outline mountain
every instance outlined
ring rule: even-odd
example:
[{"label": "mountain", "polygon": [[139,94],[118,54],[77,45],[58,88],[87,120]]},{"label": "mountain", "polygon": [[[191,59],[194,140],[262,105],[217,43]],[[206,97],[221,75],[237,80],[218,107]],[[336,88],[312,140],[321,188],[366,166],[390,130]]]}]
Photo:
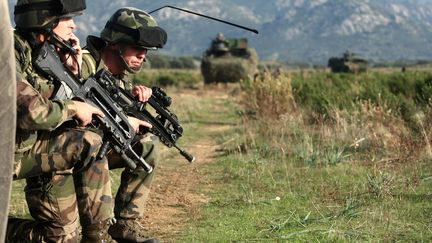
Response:
[{"label": "mountain", "polygon": [[[219,32],[224,32],[226,37],[247,37],[251,45],[257,49],[261,59],[307,62],[325,64],[330,56],[339,55],[347,50],[357,53],[362,57],[375,61],[388,61],[402,59],[413,59],[432,60],[432,0],[382,0],[378,1],[366,0],[278,0],[270,1],[248,0],[179,0],[155,1],[127,0],[93,0],[87,2],[87,9],[84,15],[77,19],[78,33],[82,40],[89,34],[98,34],[111,14],[121,6],[133,6],[149,12],[162,6],[171,5],[219,18],[259,30],[258,35],[248,31],[168,8],[160,10],[152,14],[161,26],[167,30],[169,36],[167,45],[159,52],[172,55],[200,55],[208,46],[212,38]],[[9,7],[13,7],[15,1],[9,0]]]}]

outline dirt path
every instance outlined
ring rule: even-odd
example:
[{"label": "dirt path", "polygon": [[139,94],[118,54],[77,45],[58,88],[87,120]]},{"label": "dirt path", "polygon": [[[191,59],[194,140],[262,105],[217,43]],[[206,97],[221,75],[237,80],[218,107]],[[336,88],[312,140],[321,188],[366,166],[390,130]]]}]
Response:
[{"label": "dirt path", "polygon": [[[143,223],[149,234],[160,239],[164,242],[172,242],[172,238],[181,233],[185,223],[200,218],[200,206],[209,201],[210,198],[202,193],[197,192],[196,188],[200,185],[210,183],[201,169],[203,165],[213,162],[218,153],[218,146],[212,135],[230,128],[230,125],[213,123],[206,125],[206,132],[196,140],[191,141],[190,145],[186,149],[196,157],[196,161],[190,164],[179,155],[173,153],[164,148],[162,153],[164,160],[157,173],[147,206],[147,217]],[[211,102],[215,109],[223,109],[223,107],[219,107],[228,96],[225,91],[217,88],[207,89],[183,91],[180,93],[181,99],[196,99],[196,102],[200,102],[200,97],[212,97]],[[188,132],[186,128],[184,132]]]}]

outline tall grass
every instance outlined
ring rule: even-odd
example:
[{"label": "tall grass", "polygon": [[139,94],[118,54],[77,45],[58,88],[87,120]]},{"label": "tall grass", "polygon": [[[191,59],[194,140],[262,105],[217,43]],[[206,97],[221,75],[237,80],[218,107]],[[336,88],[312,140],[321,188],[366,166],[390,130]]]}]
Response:
[{"label": "tall grass", "polygon": [[[357,75],[322,73],[273,74],[265,73],[253,80],[242,82],[244,95],[241,99],[244,109],[242,113],[243,129],[234,132],[243,132],[234,143],[224,144],[228,155],[210,168],[214,184],[221,184],[220,188],[213,193],[213,203],[207,206],[200,225],[183,237],[182,241],[191,240],[197,242],[214,241],[329,242],[376,242],[385,241],[420,242],[432,240],[431,204],[432,168],[430,161],[431,116],[430,107],[430,73],[372,73]],[[235,133],[231,131],[226,136]]]},{"label": "tall grass", "polygon": [[428,150],[430,154],[429,130],[424,124],[430,124],[430,97],[432,93],[432,74],[421,72],[392,74],[372,73],[360,75],[319,73],[282,74],[275,77],[268,73],[263,74],[254,80],[244,82],[243,86],[247,98],[244,104],[247,116],[243,117],[246,123],[253,123],[254,127],[258,128],[256,137],[286,153],[288,152],[309,164],[325,164],[337,161],[361,159],[367,155],[371,160],[382,159],[390,156],[399,159],[406,159],[415,154],[419,156]]}]

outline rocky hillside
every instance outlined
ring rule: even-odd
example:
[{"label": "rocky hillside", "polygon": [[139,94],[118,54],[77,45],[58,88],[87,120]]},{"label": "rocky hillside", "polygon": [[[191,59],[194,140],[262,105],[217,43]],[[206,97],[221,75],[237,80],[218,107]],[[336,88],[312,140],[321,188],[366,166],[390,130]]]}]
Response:
[{"label": "rocky hillside", "polygon": [[[93,0],[87,2],[88,8],[85,14],[77,20],[80,37],[84,38],[87,34],[97,34],[111,14],[120,6],[134,6],[149,12],[164,5],[173,5],[230,21],[259,30],[259,35],[250,32],[167,8],[152,14],[169,33],[168,43],[162,51],[167,54],[178,55],[201,55],[217,32],[224,32],[227,37],[247,37],[263,59],[299,61],[324,64],[329,57],[340,54],[346,50],[353,51],[370,60],[425,59],[432,60],[432,0],[382,0],[378,1],[366,0],[276,0],[272,1],[244,0],[231,1],[227,0],[171,0],[163,1],[115,0],[108,1]],[[16,2],[9,0],[10,7]]]}]

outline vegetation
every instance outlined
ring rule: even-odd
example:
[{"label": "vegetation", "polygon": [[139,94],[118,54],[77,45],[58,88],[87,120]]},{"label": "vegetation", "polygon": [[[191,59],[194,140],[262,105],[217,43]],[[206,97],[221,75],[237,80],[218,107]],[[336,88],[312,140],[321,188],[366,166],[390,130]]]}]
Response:
[{"label": "vegetation", "polygon": [[188,57],[184,56],[178,57],[162,55],[157,54],[150,52],[149,51],[148,62],[150,63],[146,66],[148,66],[154,69],[191,69],[198,68],[200,59],[199,57]]},{"label": "vegetation", "polygon": [[432,155],[430,143],[431,133],[430,93],[431,73],[412,72],[392,74],[374,73],[360,75],[317,73],[302,73],[276,76],[266,73],[254,80],[241,83],[245,98],[241,98],[243,110],[242,117],[243,125],[225,133],[219,138],[226,154],[208,169],[213,187],[211,203],[205,206],[200,220],[191,225],[189,230],[180,237],[179,241],[210,242],[245,241],[299,242],[394,241],[424,242],[432,240],[431,204],[432,168],[430,162]]},{"label": "vegetation", "polygon": [[431,62],[432,61],[426,60],[395,60],[397,61],[385,62],[379,62],[374,64],[374,67],[378,67],[376,68],[383,67],[400,67],[398,68],[407,67],[413,67],[415,68],[419,66],[429,66],[430,68]]},{"label": "vegetation", "polygon": [[[197,190],[212,199],[194,212],[193,220],[186,222],[181,234],[170,236],[169,240],[175,242],[350,242],[379,242],[383,241],[424,242],[432,241],[432,191],[432,149],[431,145],[432,127],[431,97],[432,93],[432,72],[409,70],[405,72],[373,72],[358,74],[333,74],[326,72],[263,72],[253,80],[245,80],[240,85],[224,86],[230,98],[216,104],[213,96],[198,97],[192,100],[182,99],[176,110],[185,123],[185,131],[196,131],[187,143],[193,143],[195,136],[202,137],[205,132],[220,143],[221,151],[215,162],[199,168],[208,179]],[[134,76],[134,80],[148,85],[153,83],[177,87],[197,87],[202,83],[197,70],[148,70]],[[22,195],[23,181],[14,183],[13,201],[10,212],[18,216],[28,216]],[[219,123],[233,127],[221,134],[218,130],[208,131],[208,127]],[[160,81],[162,76],[172,77],[172,81]],[[118,174],[114,174],[114,186],[118,181]]]},{"label": "vegetation", "polygon": [[173,86],[179,88],[196,88],[202,85],[202,78],[199,70],[177,69],[144,69],[141,73],[135,74],[132,78],[133,82],[136,83],[143,84],[149,87],[156,86],[162,87]]}]

